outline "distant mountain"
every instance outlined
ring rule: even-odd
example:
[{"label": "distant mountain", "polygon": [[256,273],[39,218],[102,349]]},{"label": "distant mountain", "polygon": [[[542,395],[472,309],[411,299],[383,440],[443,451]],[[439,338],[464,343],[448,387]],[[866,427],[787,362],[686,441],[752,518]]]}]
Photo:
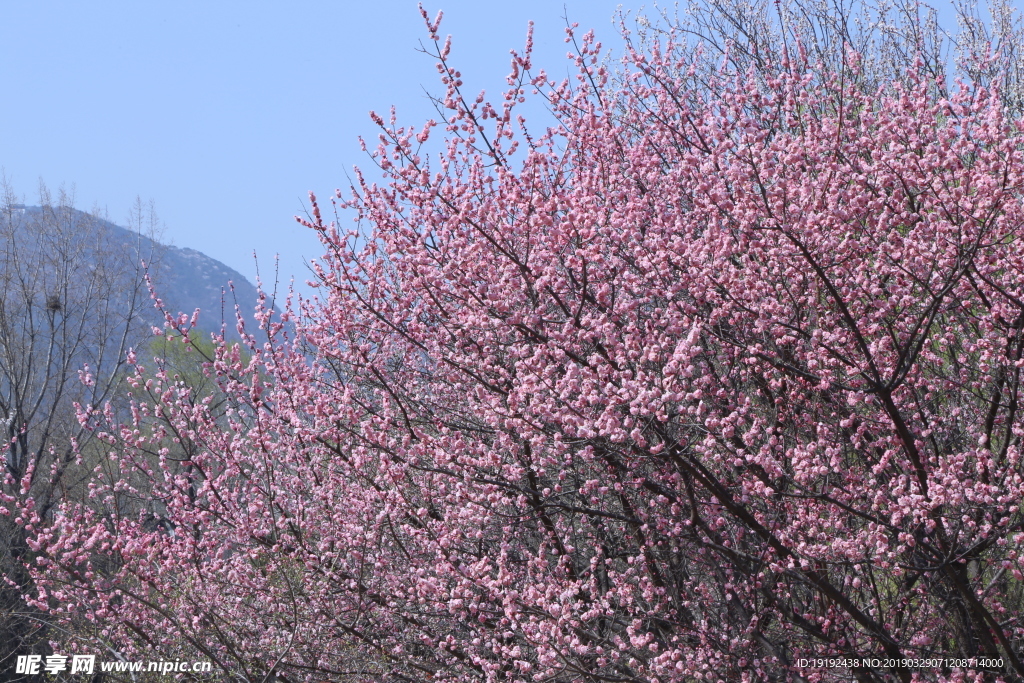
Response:
[{"label": "distant mountain", "polygon": [[[166,310],[173,313],[182,312],[191,315],[196,308],[200,309],[198,326],[205,331],[219,331],[222,320],[227,322],[226,329],[229,337],[237,340],[235,309],[237,303],[246,321],[247,329],[252,330],[251,316],[258,297],[257,289],[243,275],[219,261],[197,250],[163,244],[147,236],[75,209],[63,209],[71,214],[64,218],[72,224],[90,224],[90,232],[106,243],[84,249],[98,252],[112,248],[122,252],[134,254],[147,262],[150,277],[157,295],[163,302]],[[162,327],[164,319],[154,306],[148,302],[145,306],[147,323]],[[41,215],[43,210],[36,206],[15,206],[16,211],[29,222]]]},{"label": "distant mountain", "polygon": [[241,274],[217,260],[195,249],[161,245],[162,252],[151,277],[156,291],[168,310],[191,314],[196,308],[200,309],[199,326],[205,330],[214,331],[219,330],[222,320],[227,322],[228,337],[237,338],[235,308],[237,302],[249,331],[253,331],[251,317],[258,295],[256,288]]}]

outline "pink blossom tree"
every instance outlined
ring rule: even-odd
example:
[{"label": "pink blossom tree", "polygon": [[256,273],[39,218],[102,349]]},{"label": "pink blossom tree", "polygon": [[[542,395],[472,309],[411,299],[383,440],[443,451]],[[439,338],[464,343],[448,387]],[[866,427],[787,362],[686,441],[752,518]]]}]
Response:
[{"label": "pink blossom tree", "polygon": [[[775,52],[748,49],[745,69],[673,31],[626,37],[625,58],[613,73],[591,34],[575,36],[577,78],[559,84],[531,68],[529,51],[514,55],[508,90],[498,102],[466,96],[435,21],[428,21],[446,91],[440,102],[447,119],[411,129],[377,118],[384,132],[373,156],[383,181],[359,173],[351,193],[338,193],[339,222],[327,222],[314,198],[309,221],[327,249],[316,270],[320,296],[279,316],[260,311],[261,341],[250,335],[250,360],[223,344],[205,365],[220,394],[200,396],[172,373],[138,358],[131,418],[84,406],[81,418],[110,444],[109,464],[93,478],[93,505],[68,504],[49,519],[22,512],[34,535],[39,605],[60,618],[95,623],[94,644],[179,658],[194,651],[244,681],[820,681],[1009,680],[1024,677],[1024,543],[1021,382],[1024,353],[1024,123],[1010,102],[997,55],[954,88],[913,54],[887,73],[851,47],[830,61],[816,58],[806,33],[794,30]],[[557,124],[530,134],[515,109],[531,91],[546,99]],[[801,659],[846,658],[845,666],[819,669]],[[437,159],[425,152],[439,134],[445,145]],[[189,339],[186,319],[170,328]]]}]

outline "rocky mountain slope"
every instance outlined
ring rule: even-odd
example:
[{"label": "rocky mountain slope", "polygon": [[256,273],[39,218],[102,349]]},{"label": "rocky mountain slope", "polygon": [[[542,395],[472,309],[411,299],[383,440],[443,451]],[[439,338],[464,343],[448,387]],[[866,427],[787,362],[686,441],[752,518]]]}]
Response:
[{"label": "rocky mountain slope", "polygon": [[[83,258],[97,261],[112,253],[121,254],[122,263],[132,260],[145,262],[157,296],[163,301],[165,309],[172,313],[183,312],[191,315],[195,309],[200,309],[199,327],[206,331],[218,331],[225,320],[228,337],[237,339],[235,316],[236,302],[246,320],[250,317],[257,300],[257,290],[242,274],[219,261],[197,250],[164,244],[150,237],[80,211],[63,207],[58,219],[67,226],[66,231],[87,236],[94,244],[82,244],[80,248]],[[55,217],[45,217],[43,208],[36,206],[15,206],[13,219],[27,226],[37,225],[46,220],[52,222]],[[161,327],[164,321],[162,314],[150,303],[144,301],[145,321]],[[26,249],[37,243],[32,240],[23,240]]]}]

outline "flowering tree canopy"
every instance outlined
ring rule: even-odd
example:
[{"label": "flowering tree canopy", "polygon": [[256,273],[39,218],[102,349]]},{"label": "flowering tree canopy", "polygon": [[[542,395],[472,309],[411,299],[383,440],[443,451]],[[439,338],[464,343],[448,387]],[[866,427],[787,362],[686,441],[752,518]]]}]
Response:
[{"label": "flowering tree canopy", "polygon": [[[896,79],[866,78],[865,57],[852,48],[825,64],[795,35],[781,53],[761,55],[743,71],[673,31],[627,42],[622,66],[613,72],[590,34],[574,40],[578,77],[556,84],[519,53],[503,100],[467,97],[430,20],[443,82],[446,120],[411,129],[387,121],[373,157],[385,180],[361,175],[334,203],[359,221],[352,231],[323,219],[315,198],[309,222],[327,249],[316,270],[320,296],[283,315],[261,312],[264,343],[250,337],[251,359],[224,344],[205,366],[219,393],[200,395],[164,368],[138,360],[131,414],[83,406],[81,417],[111,444],[109,459],[94,475],[92,504],[67,504],[51,519],[23,515],[34,534],[39,605],[62,618],[93,622],[95,640],[116,651],[200,652],[240,681],[471,681],[1008,680],[1024,676],[1024,542],[1021,384],[1024,350],[1024,128],[997,80],[966,80],[951,88],[920,59],[908,58]],[[531,135],[519,127],[515,106],[534,89],[547,101],[557,124]],[[809,669],[799,659],[850,657],[847,668]],[[439,135],[446,143],[436,159],[425,151]],[[950,657],[929,668],[904,660]]]}]

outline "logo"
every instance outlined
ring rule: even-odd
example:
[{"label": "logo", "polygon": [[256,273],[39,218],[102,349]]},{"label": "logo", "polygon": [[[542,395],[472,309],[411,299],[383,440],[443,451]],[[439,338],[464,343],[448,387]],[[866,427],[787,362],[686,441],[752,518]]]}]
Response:
[{"label": "logo", "polygon": [[[42,673],[55,674],[69,670],[69,656],[56,654],[45,657],[41,655],[21,655],[17,657],[15,673],[33,675]],[[71,655],[70,660],[70,674],[93,674],[95,666],[96,655]]]}]

